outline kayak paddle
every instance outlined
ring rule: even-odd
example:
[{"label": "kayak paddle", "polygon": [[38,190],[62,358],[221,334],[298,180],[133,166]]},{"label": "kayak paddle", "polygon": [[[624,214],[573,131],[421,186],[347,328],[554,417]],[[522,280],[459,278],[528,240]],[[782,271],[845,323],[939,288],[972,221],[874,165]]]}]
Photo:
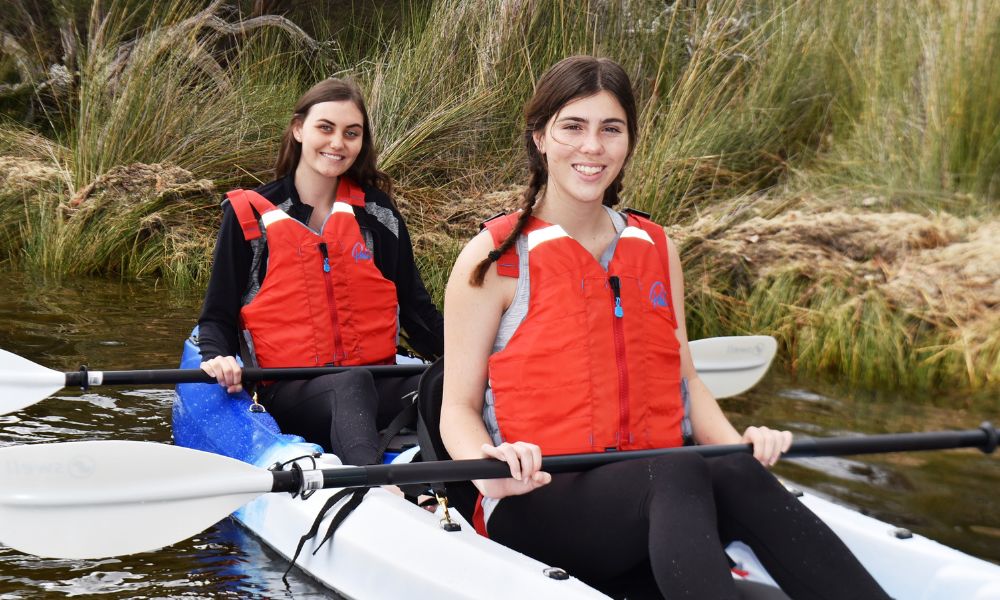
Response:
[{"label": "kayak paddle", "polygon": [[726,398],[744,393],[758,383],[767,372],[777,352],[777,340],[770,336],[758,335],[754,336],[731,336],[708,338],[688,342],[693,361],[700,378],[716,398]]},{"label": "kayak paddle", "polygon": [[[192,383],[216,383],[216,379],[199,369],[179,369],[104,371],[89,370],[82,367],[79,371],[59,372],[45,367],[5,350],[0,350],[0,415],[16,411],[39,402],[66,387],[89,387],[103,385],[138,385]],[[777,351],[777,342],[771,336],[734,336],[702,339],[689,342],[698,374],[717,398],[723,398],[743,393],[755,385],[767,371]],[[348,367],[249,368],[243,370],[243,381],[307,379],[321,375],[359,368],[367,369],[375,375],[405,376],[423,373],[427,364],[409,364]]]},{"label": "kayak paddle", "polygon": [[[323,488],[358,487],[510,477],[509,466],[493,459],[460,460],[303,470],[271,471],[219,455],[171,445],[134,441],[86,441],[0,447],[0,541],[14,549],[44,557],[67,558],[98,558],[148,551],[181,541],[209,527],[252,499],[269,492],[298,492]],[[998,430],[986,422],[977,430],[838,437],[795,441],[786,457],[859,454],[972,447],[991,453],[997,446]],[[541,468],[551,473],[586,470],[606,463],[680,452],[696,452],[708,456],[753,451],[749,443],[545,457]]]},{"label": "kayak paddle", "polygon": [[[84,367],[78,371],[60,372],[44,367],[8,351],[0,350],[0,414],[14,412],[43,400],[65,387],[81,387],[85,389],[101,385],[131,385],[194,383],[217,383],[216,379],[200,369],[176,369],[105,371],[90,370]],[[304,379],[361,368],[368,370],[376,376],[403,376],[421,374],[429,365],[422,363],[391,365],[307,367],[281,368],[243,368],[243,382],[267,380],[287,380]]]}]

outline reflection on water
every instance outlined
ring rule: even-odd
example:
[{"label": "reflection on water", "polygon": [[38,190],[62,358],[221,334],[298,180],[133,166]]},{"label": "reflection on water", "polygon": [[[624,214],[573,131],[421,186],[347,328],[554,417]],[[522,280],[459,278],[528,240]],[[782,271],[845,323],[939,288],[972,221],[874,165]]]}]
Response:
[{"label": "reflection on water", "polygon": [[[0,272],[0,347],[58,371],[76,370],[83,362],[97,371],[176,367],[184,339],[197,317],[200,297],[169,294],[148,285],[126,285],[103,280],[79,279],[53,283],[35,283],[20,275]],[[0,546],[0,599],[80,596],[115,598],[217,597],[304,598],[330,597],[330,592],[296,570],[282,583],[286,562],[228,518],[198,536],[154,553],[95,561],[42,560]],[[996,562],[1000,562],[1000,461],[972,450],[859,457],[801,459],[780,464],[777,473],[846,505]],[[793,381],[775,370],[751,395],[724,401],[724,407],[738,426],[758,424],[791,429],[798,435],[823,436],[975,427],[983,418],[999,419],[995,398],[938,399],[941,406],[961,405],[961,409],[943,408],[909,396],[855,392],[826,385]],[[0,416],[0,445],[103,439],[170,441],[171,388],[99,387],[86,392],[67,390],[16,414]]]},{"label": "reflection on water", "polygon": [[288,585],[282,582],[283,564],[279,556],[263,546],[232,520],[227,518],[201,535],[157,552],[115,559],[93,560],[62,560],[40,559],[4,549],[0,553],[0,597],[13,600],[52,597],[92,596],[113,599],[184,597],[219,598],[329,598],[333,594],[308,578],[293,572],[288,578]]},{"label": "reflection on water", "polygon": [[[974,555],[1000,563],[1000,462],[996,455],[985,455],[974,448],[941,452],[918,452],[850,457],[819,457],[782,461],[776,473],[865,514],[909,529]],[[724,401],[724,407],[740,424],[760,423],[790,429],[798,435],[845,436],[863,434],[976,428],[983,420],[1000,418],[996,395],[986,394],[927,398],[914,394],[894,394],[847,390],[832,385],[802,384],[776,372],[758,389],[742,398]]]}]

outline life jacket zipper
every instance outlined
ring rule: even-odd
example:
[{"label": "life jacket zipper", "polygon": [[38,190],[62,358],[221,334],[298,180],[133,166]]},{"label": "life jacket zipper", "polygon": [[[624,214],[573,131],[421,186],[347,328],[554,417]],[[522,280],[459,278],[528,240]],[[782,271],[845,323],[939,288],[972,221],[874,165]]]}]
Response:
[{"label": "life jacket zipper", "polygon": [[619,382],[619,438],[617,442],[617,448],[622,449],[624,445],[631,442],[631,436],[629,426],[629,383],[625,351],[625,340],[623,320],[624,311],[622,305],[620,280],[618,276],[609,276],[608,281],[613,297],[614,305],[612,321],[616,363]]},{"label": "life jacket zipper", "polygon": [[333,360],[334,364],[341,362],[346,358],[343,345],[336,301],[335,297],[327,244],[321,241],[318,245],[319,250],[323,258],[322,266],[324,274],[324,280],[327,296],[330,316],[333,333],[335,350]]}]

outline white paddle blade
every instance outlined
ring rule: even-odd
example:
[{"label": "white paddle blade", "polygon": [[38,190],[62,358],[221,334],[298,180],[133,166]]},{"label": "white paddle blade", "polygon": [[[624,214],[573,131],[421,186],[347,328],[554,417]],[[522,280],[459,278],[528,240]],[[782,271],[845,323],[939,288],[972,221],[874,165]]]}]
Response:
[{"label": "white paddle blade", "polygon": [[43,400],[61,389],[65,386],[65,374],[47,368],[5,350],[0,350],[0,415],[14,412]]},{"label": "white paddle blade", "polygon": [[731,336],[693,340],[689,344],[694,364],[699,376],[716,398],[725,398],[744,393],[758,383],[768,370],[777,350],[777,342],[772,336]]},{"label": "white paddle blade", "polygon": [[250,500],[272,489],[273,477],[269,471],[219,455],[179,447],[148,442],[110,441],[89,441],[0,447],[0,542],[25,553],[52,558],[99,558],[149,551],[184,540],[214,524]]}]

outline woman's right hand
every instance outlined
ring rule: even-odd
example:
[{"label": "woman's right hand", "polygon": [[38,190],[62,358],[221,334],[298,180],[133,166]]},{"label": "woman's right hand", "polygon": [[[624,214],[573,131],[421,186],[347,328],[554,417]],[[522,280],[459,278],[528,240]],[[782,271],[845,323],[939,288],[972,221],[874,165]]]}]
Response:
[{"label": "woman's right hand", "polygon": [[234,356],[218,356],[207,361],[202,362],[200,368],[209,375],[216,378],[219,384],[226,388],[228,393],[233,394],[238,393],[242,391],[242,370]]},{"label": "woman's right hand", "polygon": [[551,474],[540,470],[542,458],[539,446],[525,442],[516,442],[512,444],[506,442],[498,446],[485,443],[481,446],[483,456],[503,461],[509,465],[512,477],[503,479],[487,479],[477,480],[473,482],[484,497],[499,499],[504,497],[524,494],[532,491],[551,482]]}]

